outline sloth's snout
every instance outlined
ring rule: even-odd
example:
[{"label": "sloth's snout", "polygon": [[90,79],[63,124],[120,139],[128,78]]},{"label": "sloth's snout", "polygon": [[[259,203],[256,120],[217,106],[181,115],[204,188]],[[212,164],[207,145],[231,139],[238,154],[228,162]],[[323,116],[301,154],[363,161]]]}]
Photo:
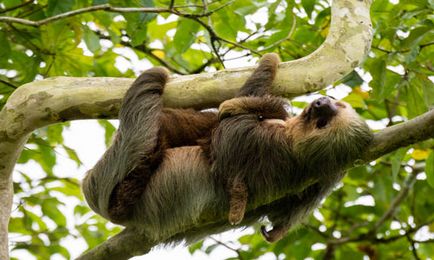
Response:
[{"label": "sloth's snout", "polygon": [[312,107],[314,111],[314,113],[318,116],[323,116],[328,117],[336,115],[337,111],[337,107],[331,101],[328,97],[322,97],[317,99],[312,102]]},{"label": "sloth's snout", "polygon": [[330,105],[331,103],[330,99],[327,97],[322,97],[320,98],[319,98],[314,101],[313,102],[313,106],[318,109],[325,107]]}]

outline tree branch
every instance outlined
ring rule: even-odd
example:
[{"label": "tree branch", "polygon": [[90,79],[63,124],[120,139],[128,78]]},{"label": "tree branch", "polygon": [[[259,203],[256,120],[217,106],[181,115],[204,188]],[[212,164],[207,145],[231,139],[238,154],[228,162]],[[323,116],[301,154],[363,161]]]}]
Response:
[{"label": "tree branch", "polygon": [[63,13],[37,21],[7,16],[0,16],[0,22],[11,23],[16,23],[29,26],[38,27],[59,20],[69,17],[71,17],[85,13],[100,11],[112,12],[121,13],[133,13],[137,12],[142,13],[169,13],[188,18],[198,18],[208,16],[215,12],[214,10],[206,13],[198,14],[188,14],[179,12],[173,9],[167,8],[140,7],[114,7],[109,4],[103,4],[99,5],[91,6]]},{"label": "tree branch", "polygon": [[32,0],[28,1],[27,1],[11,7],[3,9],[0,9],[0,14],[9,12],[23,7],[30,4],[34,3],[34,1]]},{"label": "tree branch", "polygon": [[398,194],[393,200],[390,205],[388,210],[383,214],[381,218],[377,221],[372,229],[371,233],[376,233],[376,232],[388,219],[392,218],[395,213],[396,210],[404,199],[405,199],[409,191],[415,182],[418,174],[418,172],[414,172],[409,174],[408,178],[404,181],[404,184],[402,188]]},{"label": "tree branch", "polygon": [[417,117],[404,123],[398,124],[384,129],[374,135],[374,139],[371,145],[364,155],[362,159],[365,162],[369,162],[401,147],[404,147],[427,139],[434,138],[434,109],[424,114]]},{"label": "tree branch", "polygon": [[2,83],[13,89],[17,89],[17,86],[16,86],[10,82],[0,78],[0,83]]},{"label": "tree branch", "polygon": [[119,260],[124,259],[128,259],[134,256],[146,254],[148,252],[149,252],[154,245],[146,242],[147,240],[144,236],[139,234],[136,230],[127,228],[122,231],[116,235],[112,237],[105,242],[85,253],[81,256],[76,259],[79,260],[85,260],[108,259]]}]

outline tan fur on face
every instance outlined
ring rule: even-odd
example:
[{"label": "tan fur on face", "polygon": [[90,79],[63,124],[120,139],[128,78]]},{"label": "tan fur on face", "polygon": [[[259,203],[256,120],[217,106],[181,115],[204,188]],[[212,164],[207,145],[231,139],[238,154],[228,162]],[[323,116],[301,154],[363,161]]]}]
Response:
[{"label": "tan fur on face", "polygon": [[303,113],[308,110],[310,106],[306,107],[301,115],[291,118],[285,121],[288,136],[292,136],[296,140],[302,140],[312,135],[327,135],[331,131],[335,129],[341,129],[346,127],[350,123],[360,121],[360,117],[348,103],[341,101],[331,100],[338,110],[337,113],[326,126],[322,129],[316,128],[315,121],[307,122],[303,119]]}]

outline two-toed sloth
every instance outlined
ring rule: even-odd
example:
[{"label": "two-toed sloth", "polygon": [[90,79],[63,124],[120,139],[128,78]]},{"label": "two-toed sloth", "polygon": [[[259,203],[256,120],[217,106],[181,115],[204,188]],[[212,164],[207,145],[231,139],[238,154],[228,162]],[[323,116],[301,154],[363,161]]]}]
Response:
[{"label": "two-toed sloth", "polygon": [[261,231],[267,241],[275,241],[283,237],[290,227],[297,223],[314,209],[344,175],[344,168],[358,158],[372,139],[372,133],[366,124],[347,103],[324,97],[315,100],[298,116],[290,117],[285,109],[285,100],[268,94],[280,60],[276,54],[266,54],[235,98],[225,101],[220,105],[218,113],[196,111],[192,109],[171,109],[163,108],[161,96],[168,78],[166,70],[162,68],[154,68],[146,71],[138,77],[126,94],[119,115],[120,125],[112,145],[83,181],[84,194],[91,208],[99,214],[115,223],[138,228],[151,241],[164,243],[183,240],[190,241],[237,226],[250,225],[266,216],[274,227],[270,231],[262,227]]}]

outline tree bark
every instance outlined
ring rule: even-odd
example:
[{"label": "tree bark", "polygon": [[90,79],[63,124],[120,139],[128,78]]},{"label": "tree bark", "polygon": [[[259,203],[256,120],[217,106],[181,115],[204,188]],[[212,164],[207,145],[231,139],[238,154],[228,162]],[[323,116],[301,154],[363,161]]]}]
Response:
[{"label": "tree bark", "polygon": [[[56,77],[30,83],[22,86],[14,92],[0,113],[0,198],[2,202],[0,206],[0,259],[8,259],[8,224],[11,211],[12,195],[12,170],[31,132],[36,129],[54,123],[77,119],[116,118],[122,97],[132,80],[123,78],[82,78]],[[326,40],[315,52],[301,59],[280,64],[278,73],[273,88],[273,94],[290,97],[320,90],[340,79],[358,66],[369,51],[372,35],[372,28],[369,15],[370,0],[334,0],[332,7],[332,20],[329,34]],[[216,106],[221,102],[234,96],[234,95],[254,69],[254,67],[240,68],[196,75],[173,77],[168,85],[163,96],[165,105],[171,107],[185,107],[204,108]],[[107,247],[117,252],[123,249],[113,247],[122,246],[128,248],[125,243],[111,243],[109,239],[106,245],[98,247],[92,253],[93,259],[98,259],[98,252],[106,252]],[[143,252],[140,250],[131,250],[128,252]]]}]

